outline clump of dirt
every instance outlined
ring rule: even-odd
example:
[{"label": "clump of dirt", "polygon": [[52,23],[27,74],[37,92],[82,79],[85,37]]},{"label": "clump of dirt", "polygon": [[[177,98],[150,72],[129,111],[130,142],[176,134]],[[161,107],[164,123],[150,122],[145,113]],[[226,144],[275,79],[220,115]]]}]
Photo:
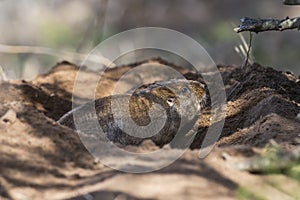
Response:
[{"label": "clump of dirt", "polygon": [[[280,145],[287,148],[293,148],[296,144],[299,137],[300,123],[297,119],[297,115],[300,111],[300,80],[290,73],[278,71],[255,64],[242,69],[236,66],[218,66],[223,79],[227,95],[227,110],[224,128],[216,149],[204,160],[198,159],[198,151],[206,134],[206,130],[210,124],[210,116],[209,107],[204,112],[199,123],[199,129],[191,148],[179,159],[170,166],[158,171],[140,175],[121,173],[105,166],[91,156],[81,142],[76,132],[55,122],[63,115],[72,109],[72,97],[76,97],[73,107],[79,105],[91,99],[85,99],[87,89],[91,83],[98,82],[96,89],[96,97],[103,97],[112,94],[115,86],[121,76],[135,67],[146,64],[155,65],[163,64],[169,66],[185,75],[188,79],[197,80],[202,80],[201,75],[176,66],[159,59],[152,59],[144,62],[107,69],[99,82],[97,73],[66,62],[58,63],[49,73],[39,76],[30,82],[20,81],[1,82],[0,92],[0,198],[13,199],[61,199],[74,198],[78,199],[99,198],[153,199],[179,198],[198,199],[202,197],[214,199],[234,199],[239,187],[251,186],[255,193],[259,191],[268,198],[277,197],[285,197],[286,191],[277,190],[268,185],[261,187],[266,181],[262,177],[239,171],[231,166],[237,157],[247,157],[254,154],[252,147],[261,147],[274,140]],[[125,148],[131,151],[140,152],[160,149],[152,143],[147,140],[141,147],[129,146]],[[129,89],[136,84],[141,76],[135,79],[123,80],[125,89]],[[76,78],[80,69],[82,86],[79,90],[73,91]],[[293,188],[298,187],[297,183],[285,180]],[[155,77],[142,77],[151,82]]]}]

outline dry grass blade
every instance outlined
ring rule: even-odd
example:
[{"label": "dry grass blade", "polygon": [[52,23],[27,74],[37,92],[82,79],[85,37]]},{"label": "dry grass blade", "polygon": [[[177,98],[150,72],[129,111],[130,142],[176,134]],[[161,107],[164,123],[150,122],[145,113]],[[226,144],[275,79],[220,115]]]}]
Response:
[{"label": "dry grass blade", "polygon": [[6,75],[1,65],[0,66],[0,81],[7,81],[8,80]]}]

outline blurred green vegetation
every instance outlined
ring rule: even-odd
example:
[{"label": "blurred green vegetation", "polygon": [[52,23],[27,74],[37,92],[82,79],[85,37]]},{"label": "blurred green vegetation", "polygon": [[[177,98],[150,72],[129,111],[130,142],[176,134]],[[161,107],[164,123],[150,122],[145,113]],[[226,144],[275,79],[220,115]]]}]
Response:
[{"label": "blurred green vegetation", "polygon": [[50,45],[50,46],[63,48],[66,47],[71,49],[77,47],[81,37],[81,35],[76,34],[76,31],[64,24],[55,19],[44,19],[39,23],[39,27],[40,37],[43,43],[46,43]]},{"label": "blurred green vegetation", "polygon": [[221,21],[217,23],[216,23],[214,27],[213,26],[209,32],[211,33],[211,37],[218,41],[219,42],[234,41],[234,38],[235,40],[237,36],[233,29],[233,26],[227,21]]},{"label": "blurred green vegetation", "polygon": [[[267,145],[262,151],[261,155],[255,157],[251,159],[248,171],[254,171],[257,176],[263,176],[263,180],[262,185],[269,186],[295,199],[300,199],[300,150],[300,146],[295,147],[293,150],[285,150],[277,144],[275,145]],[[240,199],[263,199],[263,191],[256,191],[255,196],[252,192],[251,188],[241,187],[236,192],[237,197]]]},{"label": "blurred green vegetation", "polygon": [[237,199],[242,200],[264,200],[266,199],[262,197],[256,194],[255,194],[248,189],[244,187],[239,187],[236,192],[236,195]]}]

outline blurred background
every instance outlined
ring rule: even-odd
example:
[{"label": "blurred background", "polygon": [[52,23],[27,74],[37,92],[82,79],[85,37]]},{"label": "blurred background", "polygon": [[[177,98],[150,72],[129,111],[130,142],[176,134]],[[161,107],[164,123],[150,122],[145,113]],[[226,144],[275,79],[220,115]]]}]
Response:
[{"label": "blurred background", "polygon": [[[102,41],[109,37],[122,31],[138,27],[150,26],[170,28],[181,32],[198,41],[208,52],[217,64],[231,64],[242,65],[244,58],[236,52],[234,48],[243,44],[240,36],[233,31],[234,26],[240,25],[239,19],[245,17],[276,18],[295,17],[300,16],[300,6],[284,6],[281,0],[253,0],[249,1],[243,0],[228,0],[224,1],[216,0],[130,0],[62,0],[41,1],[19,0],[0,0],[0,63],[8,79],[24,78],[28,79],[33,78],[36,74],[45,72],[58,62],[64,60],[80,64],[83,57]],[[300,32],[295,30],[280,32],[266,32],[254,35],[253,42],[253,54],[256,62],[285,71],[290,71],[298,75],[300,74]],[[249,43],[249,33],[243,33],[245,40]]]}]

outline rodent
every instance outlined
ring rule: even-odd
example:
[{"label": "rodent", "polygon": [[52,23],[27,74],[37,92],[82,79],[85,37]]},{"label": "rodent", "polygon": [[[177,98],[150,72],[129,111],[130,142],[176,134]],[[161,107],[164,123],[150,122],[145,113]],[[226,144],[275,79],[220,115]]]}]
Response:
[{"label": "rodent", "polygon": [[[130,94],[115,95],[102,98],[96,100],[80,106],[67,113],[59,119],[59,123],[76,130],[73,118],[74,113],[78,116],[76,122],[81,123],[80,127],[84,127],[83,129],[92,134],[97,134],[97,127],[89,127],[90,122],[98,122],[107,139],[113,142],[117,142],[124,145],[138,145],[146,139],[151,139],[156,145],[161,146],[170,143],[180,128],[195,124],[204,105],[207,96],[205,84],[196,81],[181,79],[172,79],[167,81],[159,81],[151,84],[145,85],[137,89]],[[153,121],[159,122],[165,120],[163,127],[155,134],[145,138],[134,137],[124,132],[119,126],[128,123],[129,118],[138,126],[147,126],[151,121],[151,116]],[[125,101],[128,101],[129,108],[124,108]],[[92,114],[91,109],[95,109],[96,115]],[[129,109],[127,117],[124,109]],[[167,119],[163,118],[163,113],[166,113]],[[188,132],[188,128],[184,133]],[[145,133],[140,132],[141,135]]]}]

